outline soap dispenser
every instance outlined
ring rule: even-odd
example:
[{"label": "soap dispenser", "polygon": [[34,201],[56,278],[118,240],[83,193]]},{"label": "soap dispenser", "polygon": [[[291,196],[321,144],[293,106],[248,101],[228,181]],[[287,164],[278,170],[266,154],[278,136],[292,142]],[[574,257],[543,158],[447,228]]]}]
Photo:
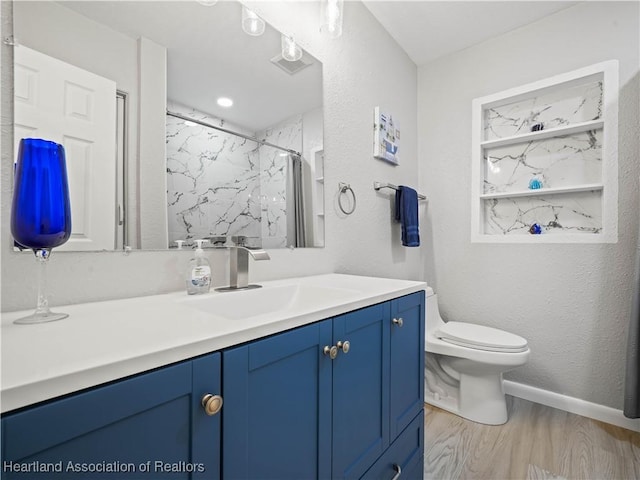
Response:
[{"label": "soap dispenser", "polygon": [[187,292],[189,295],[209,293],[211,282],[211,268],[209,262],[205,256],[201,245],[208,240],[200,240],[196,240],[197,246],[194,257],[190,260],[186,281]]}]

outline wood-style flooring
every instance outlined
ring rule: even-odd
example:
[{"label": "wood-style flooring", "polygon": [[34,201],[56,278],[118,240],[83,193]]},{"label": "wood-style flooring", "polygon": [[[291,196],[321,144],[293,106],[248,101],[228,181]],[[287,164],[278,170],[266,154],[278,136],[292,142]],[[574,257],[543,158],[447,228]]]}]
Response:
[{"label": "wood-style flooring", "polygon": [[640,434],[632,431],[517,398],[508,396],[509,420],[504,426],[490,426],[477,424],[430,405],[425,406],[425,458],[424,480],[456,480],[460,479],[505,480],[570,480],[577,479],[600,480],[627,480],[640,479]]}]

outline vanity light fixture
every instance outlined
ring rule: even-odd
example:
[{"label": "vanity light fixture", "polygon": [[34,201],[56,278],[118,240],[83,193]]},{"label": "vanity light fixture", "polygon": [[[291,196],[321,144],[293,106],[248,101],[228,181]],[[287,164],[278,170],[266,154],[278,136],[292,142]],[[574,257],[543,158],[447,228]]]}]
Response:
[{"label": "vanity light fixture", "polygon": [[320,30],[325,33],[331,38],[336,38],[342,35],[344,0],[323,0],[321,3],[321,16],[322,22]]},{"label": "vanity light fixture", "polygon": [[228,108],[232,106],[233,104],[233,100],[229,98],[225,97],[221,97],[217,99],[217,104],[222,107]]},{"label": "vanity light fixture", "polygon": [[281,45],[282,49],[281,54],[284,59],[291,62],[297,61],[302,58],[302,49],[296,43],[293,38],[282,34],[281,37]]},{"label": "vanity light fixture", "polygon": [[243,5],[242,10],[242,28],[245,33],[252,36],[259,36],[263,34],[266,26],[265,21],[261,18],[254,12]]}]

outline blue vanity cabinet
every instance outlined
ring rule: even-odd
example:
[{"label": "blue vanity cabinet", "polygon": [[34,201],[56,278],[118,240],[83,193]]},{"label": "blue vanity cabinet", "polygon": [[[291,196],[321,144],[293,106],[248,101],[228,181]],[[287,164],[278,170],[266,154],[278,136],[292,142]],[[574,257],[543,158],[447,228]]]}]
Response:
[{"label": "blue vanity cabinet", "polygon": [[[418,292],[240,345],[2,415],[2,479],[112,479],[273,480],[386,478],[395,475],[395,464],[405,472],[402,478],[422,478],[424,334],[424,292]],[[204,396],[221,393],[225,401],[220,413],[209,416],[201,404]],[[12,471],[35,465],[49,466],[48,471],[41,473]]]},{"label": "blue vanity cabinet", "polygon": [[[2,479],[13,479],[149,479],[153,478],[188,479],[220,479],[220,415],[207,416],[201,404],[202,397],[208,393],[216,394],[220,392],[220,353],[215,353],[119,381],[2,416]],[[7,466],[8,462],[30,468],[43,465],[52,471],[42,473],[20,472]]]},{"label": "blue vanity cabinet", "polygon": [[[225,480],[242,479],[279,480],[359,478],[380,456],[389,443],[388,389],[389,321],[390,303],[386,302],[250,343],[223,352],[223,393],[225,400],[223,419],[223,476]],[[332,359],[331,348],[337,355]]]},{"label": "blue vanity cabinet", "polygon": [[[424,293],[417,293],[375,305],[223,351],[223,393],[224,397],[222,459],[224,480],[271,479],[359,479],[368,473],[373,465],[390,455],[407,467],[421,473],[422,443],[416,443],[415,438],[423,432],[423,379],[418,373],[424,371]],[[331,347],[338,353],[331,359]]]}]

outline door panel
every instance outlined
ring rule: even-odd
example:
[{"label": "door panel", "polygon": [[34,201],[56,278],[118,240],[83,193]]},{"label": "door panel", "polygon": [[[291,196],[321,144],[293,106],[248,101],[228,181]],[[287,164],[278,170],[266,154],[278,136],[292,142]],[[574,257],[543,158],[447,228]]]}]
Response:
[{"label": "door panel", "polygon": [[333,463],[332,470],[334,479],[359,478],[389,445],[389,391],[388,387],[389,371],[389,334],[388,321],[391,305],[387,302],[334,318],[334,345],[339,341],[350,341],[349,353],[340,352],[333,364]]},{"label": "door panel", "polygon": [[[424,318],[424,292],[419,292],[391,301],[391,307],[392,318],[389,324],[391,332],[390,383],[391,439],[395,438],[414,418],[424,407]],[[397,323],[393,323],[393,318],[402,320],[402,327]]]},{"label": "door panel", "polygon": [[[193,361],[189,361],[76,394],[2,417],[2,446],[3,478],[82,479],[112,478],[125,479],[151,478],[156,477],[175,479],[219,479],[219,458],[214,450],[219,448],[220,427],[218,418],[206,416],[199,405],[201,390],[212,390],[219,394],[220,372],[220,354],[212,354]],[[23,474],[6,468],[8,462],[27,464],[34,461],[43,464],[61,465],[59,471]],[[179,471],[167,471],[166,465],[183,465]],[[149,472],[142,472],[140,465],[151,461]],[[108,465],[118,470],[105,471]]]},{"label": "door panel", "polygon": [[71,239],[56,250],[114,250],[116,231],[116,88],[115,82],[20,45],[15,47],[15,155],[17,156],[19,140],[26,137],[37,137],[61,143],[65,147],[71,200],[72,228]]},{"label": "door panel", "polygon": [[225,479],[297,480],[301,479],[326,478],[330,477],[331,411],[331,360],[322,353],[323,347],[331,342],[331,320],[294,330],[223,352],[223,370],[225,403],[223,421],[223,475]]}]

